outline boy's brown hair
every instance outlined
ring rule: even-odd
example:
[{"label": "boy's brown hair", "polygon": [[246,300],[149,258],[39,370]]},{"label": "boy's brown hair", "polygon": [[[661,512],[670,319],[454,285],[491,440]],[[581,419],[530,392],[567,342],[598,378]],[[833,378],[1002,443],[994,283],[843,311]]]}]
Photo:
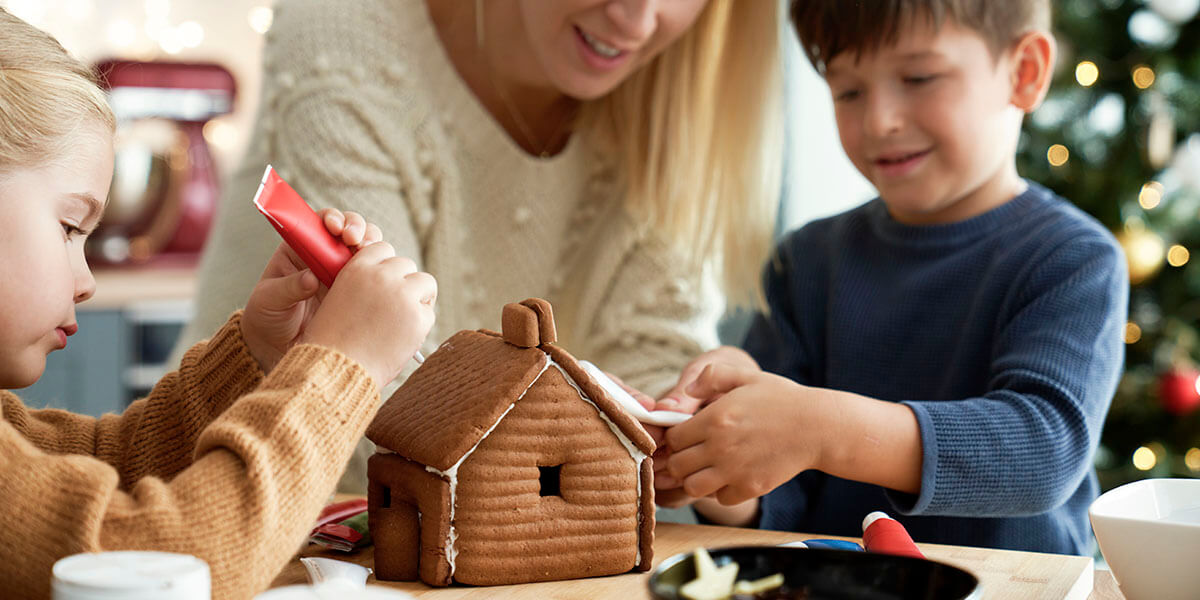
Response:
[{"label": "boy's brown hair", "polygon": [[838,54],[847,51],[860,55],[894,43],[904,27],[921,18],[930,19],[935,27],[939,27],[948,19],[979,34],[995,56],[1027,32],[1034,30],[1050,30],[1050,0],[791,0],[791,18],[804,51],[816,69],[823,74],[828,63]]}]

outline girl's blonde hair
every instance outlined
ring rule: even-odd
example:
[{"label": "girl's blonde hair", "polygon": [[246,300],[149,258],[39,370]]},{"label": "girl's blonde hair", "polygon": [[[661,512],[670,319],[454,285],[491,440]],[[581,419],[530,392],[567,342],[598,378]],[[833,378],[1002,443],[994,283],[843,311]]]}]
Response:
[{"label": "girl's blonde hair", "polygon": [[608,142],[621,162],[627,206],[635,216],[664,234],[697,268],[714,267],[731,302],[736,305],[763,304],[759,275],[769,253],[781,189],[782,146],[784,137],[780,55],[780,3],[775,0],[711,0],[691,29],[664,52],[605,97],[584,107],[579,128]]},{"label": "girl's blonde hair", "polygon": [[72,142],[74,132],[84,126],[100,124],[112,132],[115,127],[115,118],[92,71],[70,55],[54,38],[0,8],[0,177],[18,168],[27,168],[56,160]]}]

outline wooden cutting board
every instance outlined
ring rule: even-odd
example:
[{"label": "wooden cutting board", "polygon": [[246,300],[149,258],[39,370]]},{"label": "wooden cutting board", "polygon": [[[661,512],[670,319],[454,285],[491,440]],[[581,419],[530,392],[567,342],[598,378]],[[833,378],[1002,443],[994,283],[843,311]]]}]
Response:
[{"label": "wooden cutting board", "polygon": [[[1028,600],[1047,599],[1086,600],[1091,593],[1094,579],[1092,558],[929,544],[918,544],[929,559],[940,561],[968,570],[982,581],[985,600]],[[631,600],[648,597],[647,585],[648,573],[634,573],[600,578],[481,588],[466,587],[430,588],[419,582],[376,582],[372,576],[368,581],[408,592],[414,596],[432,600],[473,599],[588,599],[609,598]],[[698,547],[715,547],[760,544],[776,544],[822,536],[783,532],[669,523],[658,523],[656,528],[654,565],[680,552],[689,552]],[[370,567],[373,563],[373,546],[353,554],[322,551],[311,545],[300,556],[320,556],[353,562]],[[305,570],[298,560],[292,560],[276,580],[272,587],[308,583]]]}]

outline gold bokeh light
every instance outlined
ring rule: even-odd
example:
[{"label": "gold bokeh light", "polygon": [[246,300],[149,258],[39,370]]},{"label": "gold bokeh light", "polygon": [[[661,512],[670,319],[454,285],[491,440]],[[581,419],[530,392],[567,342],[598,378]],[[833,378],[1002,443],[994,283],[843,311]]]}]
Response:
[{"label": "gold bokeh light", "polygon": [[1099,70],[1096,64],[1091,61],[1082,61],[1077,66],[1075,72],[1077,82],[1082,86],[1089,87],[1095,84],[1099,78]]},{"label": "gold bokeh light", "polygon": [[1142,471],[1148,471],[1153,468],[1157,463],[1157,457],[1153,450],[1145,446],[1141,446],[1134,452],[1132,460],[1134,467]]},{"label": "gold bokeh light", "polygon": [[1055,144],[1050,147],[1047,152],[1047,158],[1050,164],[1056,167],[1064,165],[1069,161],[1070,153],[1067,147],[1061,144]]},{"label": "gold bokeh light", "polygon": [[1174,267],[1181,267],[1187,264],[1190,259],[1190,253],[1188,249],[1181,245],[1178,244],[1171,246],[1167,253],[1167,260],[1168,264]]},{"label": "gold bokeh light", "polygon": [[1124,339],[1126,344],[1134,344],[1141,340],[1142,332],[1140,326],[1133,322],[1128,322],[1125,328],[1125,332]]},{"label": "gold bokeh light", "polygon": [[1135,86],[1140,89],[1146,89],[1153,85],[1156,79],[1156,75],[1153,69],[1145,65],[1138,65],[1132,72],[1132,79]]},{"label": "gold bokeh light", "polygon": [[1140,206],[1146,210],[1150,210],[1159,206],[1162,200],[1164,189],[1161,183],[1154,181],[1150,181],[1142,186],[1138,197]]},{"label": "gold bokeh light", "polygon": [[1200,472],[1200,448],[1192,447],[1194,448],[1189,449],[1185,455],[1185,463],[1189,470],[1196,472]]}]

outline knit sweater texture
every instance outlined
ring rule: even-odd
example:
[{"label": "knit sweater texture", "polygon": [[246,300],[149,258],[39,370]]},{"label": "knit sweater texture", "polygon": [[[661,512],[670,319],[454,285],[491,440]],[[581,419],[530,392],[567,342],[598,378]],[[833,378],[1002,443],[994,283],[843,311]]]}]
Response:
[{"label": "knit sweater texture", "polygon": [[1125,258],[1111,234],[1090,217],[1042,187],[1031,183],[1027,192],[984,214],[959,223],[912,227],[893,220],[880,200],[800,228],[783,240],[765,274],[770,316],[758,316],[744,344],[764,369],[806,385],[841,390],[907,405],[916,414],[923,451],[921,490],[913,496],[808,470],[768,494],[762,500],[761,527],[857,537],[864,515],[879,509],[898,517],[916,541],[1086,555],[1092,545],[1086,510],[1099,491],[1092,460],[1123,363],[1123,336],[1129,294]]},{"label": "knit sweater texture", "polygon": [[179,370],[164,377],[146,398],[135,402],[122,414],[93,418],[54,409],[30,410],[12,393],[0,390],[0,488],[5,492],[0,517],[0,546],[7,548],[0,570],[4,598],[50,598],[51,568],[56,560],[80,552],[147,550],[187,553],[205,560],[211,569],[213,599],[249,598],[266,587],[300,547],[335,486],[339,472],[377,409],[379,391],[361,365],[336,351],[312,345],[294,346],[265,378],[240,335],[240,315],[235,315],[210,341],[199,343],[186,353]]},{"label": "knit sweater texture", "polygon": [[438,279],[437,321],[422,350],[427,354],[459,329],[499,329],[502,305],[532,297],[545,298],[553,304],[560,345],[653,395],[670,388],[689,359],[717,344],[715,324],[724,307],[712,279],[689,268],[659,235],[634,220],[625,207],[613,160],[602,155],[581,133],[573,136],[561,154],[545,159],[530,156],[513,142],[470,91],[447,56],[423,0],[286,0],[279,2],[264,51],[264,77],[260,110],[245,158],[226,189],[200,269],[196,316],[182,337],[186,345],[213,328],[248,295],[279,239],[250,203],[268,162],[314,207],[357,211],[381,227],[384,239]]}]

